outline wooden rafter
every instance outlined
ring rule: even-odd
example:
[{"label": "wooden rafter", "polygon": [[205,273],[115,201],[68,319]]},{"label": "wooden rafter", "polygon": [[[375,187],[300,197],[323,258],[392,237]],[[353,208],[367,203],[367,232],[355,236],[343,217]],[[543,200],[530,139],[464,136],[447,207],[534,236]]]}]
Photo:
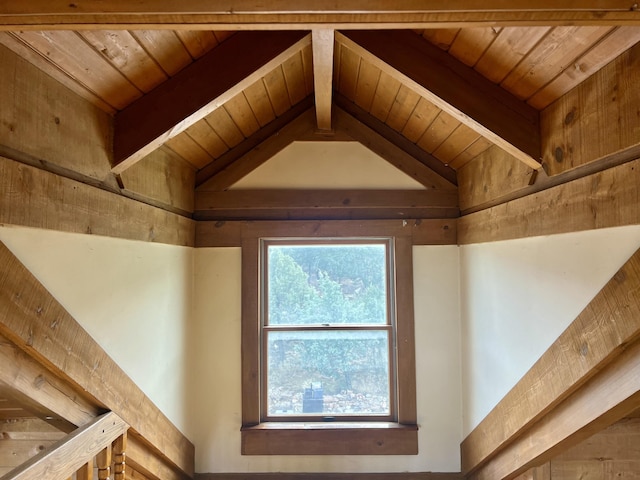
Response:
[{"label": "wooden rafter", "polygon": [[457,185],[457,175],[455,170],[444,164],[432,155],[422,149],[402,135],[342,95],[336,94],[334,98],[335,104],[357,120],[365,125],[372,130],[377,133],[400,149],[413,157],[454,185]]},{"label": "wooden rafter", "polygon": [[418,182],[430,189],[447,190],[456,190],[456,185],[434,171],[420,160],[365,124],[337,106],[334,110],[334,128],[338,131],[346,134],[363,145]]},{"label": "wooden rafter", "polygon": [[314,82],[316,113],[318,129],[327,131],[331,130],[332,89],[333,79],[334,49],[334,30],[330,29],[313,29],[312,34],[313,62],[314,74]]},{"label": "wooden rafter", "polygon": [[117,114],[114,126],[114,155],[112,171],[117,174],[139,161],[166,141],[182,132],[252,84],[281,63],[311,43],[310,35],[299,32],[242,32],[233,36],[222,44]]},{"label": "wooden rafter", "polygon": [[205,166],[196,173],[196,186],[200,186],[206,182],[211,178],[229,166],[234,162],[274,135],[281,131],[290,123],[313,106],[313,98],[310,96],[305,99],[277,118],[263,127],[255,133],[214,161]]},{"label": "wooden rafter", "polygon": [[540,168],[541,150],[539,115],[536,110],[443,51],[409,31],[350,31],[335,34],[338,42],[402,83],[468,127],[480,134],[532,168]]},{"label": "wooden rafter", "polygon": [[[94,404],[103,406],[115,412],[131,425],[137,437],[157,449],[156,453],[166,460],[171,467],[191,477],[194,471],[194,446],[153,404],[138,387],[12,253],[4,244],[0,243],[0,334],[6,338],[66,383],[80,390]],[[59,413],[65,419],[67,414],[62,409]],[[55,411],[56,407],[52,404],[49,408]],[[76,403],[71,401],[73,409]]]},{"label": "wooden rafter", "polygon": [[293,120],[286,123],[277,135],[271,135],[263,141],[255,145],[246,153],[238,158],[234,158],[223,168],[218,171],[198,187],[196,191],[222,191],[227,189],[236,182],[259,166],[266,162],[274,155],[301,137],[307,135],[315,129],[314,112],[312,108],[308,108],[300,114],[298,109],[291,109],[298,114]]},{"label": "wooden rafter", "polygon": [[403,2],[386,2],[382,0],[345,0],[338,2],[307,0],[285,0],[274,5],[247,0],[235,0],[232,4],[199,0],[186,0],[179,2],[168,0],[142,0],[135,2],[124,0],[111,0],[100,2],[72,2],[60,0],[7,0],[0,6],[0,27],[6,29],[134,28],[145,25],[149,28],[212,28],[243,29],[250,27],[287,29],[317,28],[319,23],[334,24],[342,28],[359,28],[364,24],[368,28],[431,28],[446,25],[458,27],[469,26],[564,24],[628,24],[639,20],[638,8],[631,2],[624,0],[612,0],[605,2],[598,0],[520,0],[509,2],[501,0],[452,0],[445,2],[434,0],[411,0]]},{"label": "wooden rafter", "polygon": [[224,192],[199,192],[196,197],[196,210],[194,214],[198,220],[259,220],[321,219],[412,218],[455,218],[459,215],[457,193],[453,191],[421,190],[255,190],[231,190]]}]

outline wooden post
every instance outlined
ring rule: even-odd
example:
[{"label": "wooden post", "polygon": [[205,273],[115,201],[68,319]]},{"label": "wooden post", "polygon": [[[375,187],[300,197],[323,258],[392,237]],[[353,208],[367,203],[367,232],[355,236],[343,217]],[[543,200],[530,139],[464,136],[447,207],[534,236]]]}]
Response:
[{"label": "wooden post", "polygon": [[114,471],[114,480],[125,480],[126,455],[127,441],[127,433],[125,432],[119,437],[115,440],[112,447],[113,449]]},{"label": "wooden post", "polygon": [[98,480],[110,480],[111,468],[111,458],[112,450],[110,445],[109,445],[99,453],[96,457],[98,472]]},{"label": "wooden post", "polygon": [[93,480],[93,462],[91,461],[81,467],[80,468],[76,473],[76,480]]}]

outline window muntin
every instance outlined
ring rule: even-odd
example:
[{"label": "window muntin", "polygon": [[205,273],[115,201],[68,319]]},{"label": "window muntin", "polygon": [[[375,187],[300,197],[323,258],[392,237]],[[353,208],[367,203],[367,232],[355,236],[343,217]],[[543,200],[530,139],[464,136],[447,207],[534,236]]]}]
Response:
[{"label": "window muntin", "polygon": [[262,365],[261,372],[261,421],[319,420],[323,419],[396,421],[396,411],[394,310],[393,306],[393,239],[309,239],[295,241],[261,240],[262,301],[261,308]]}]

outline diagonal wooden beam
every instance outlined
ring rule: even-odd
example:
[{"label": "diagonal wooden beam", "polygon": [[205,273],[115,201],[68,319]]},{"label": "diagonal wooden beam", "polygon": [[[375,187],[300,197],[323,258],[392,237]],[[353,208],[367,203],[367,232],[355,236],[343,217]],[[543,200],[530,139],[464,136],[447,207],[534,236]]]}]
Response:
[{"label": "diagonal wooden beam", "polygon": [[280,130],[253,148],[248,152],[225,167],[199,186],[196,191],[222,191],[227,189],[236,182],[292,143],[307,135],[315,130],[314,113],[313,108],[309,108],[291,121]]},{"label": "diagonal wooden beam", "polygon": [[453,191],[421,190],[232,190],[223,192],[197,192],[195,218],[199,220],[257,220],[360,219],[425,218],[456,218],[459,214],[457,192]]},{"label": "diagonal wooden beam", "polygon": [[380,69],[405,84],[414,91],[532,168],[540,169],[541,147],[539,116],[538,111],[491,82],[472,69],[410,31],[357,31],[336,32],[336,38],[340,43]]},{"label": "diagonal wooden beam", "polygon": [[312,32],[312,41],[314,80],[315,99],[317,123],[318,129],[323,130],[331,130],[332,89],[333,83],[334,45],[334,30],[330,29],[314,29]]},{"label": "diagonal wooden beam", "polygon": [[339,2],[310,0],[284,0],[277,2],[257,2],[253,0],[236,0],[232,3],[197,0],[138,0],[134,2],[126,0],[105,0],[98,2],[70,2],[66,0],[4,0],[0,9],[0,29],[53,29],[90,28],[128,29],[135,28],[175,28],[180,24],[186,24],[189,29],[218,27],[234,30],[255,26],[262,29],[317,28],[319,24],[338,24],[343,28],[405,28],[422,28],[511,25],[578,24],[628,24],[638,20],[638,9],[631,0],[521,0],[509,2],[502,0],[449,0],[445,2],[434,0],[406,0],[402,2],[390,2],[382,0],[343,0]]},{"label": "diagonal wooden beam", "polygon": [[345,133],[409,176],[429,189],[458,191],[456,185],[434,171],[412,155],[408,153],[342,109],[338,107],[334,109],[334,128],[341,133]]},{"label": "diagonal wooden beam", "polygon": [[[636,396],[635,409],[640,403],[636,392],[640,390],[640,293],[640,250],[638,250],[608,282],[561,335],[501,401],[464,440],[460,446],[463,473],[481,472],[477,478],[489,479],[502,478],[516,470],[522,470],[522,465],[540,455],[545,455],[615,406],[617,402],[609,403],[615,396],[623,403],[627,396]],[[631,376],[618,377],[619,369],[615,366],[621,362],[628,365]],[[588,396],[589,383],[599,385],[595,389],[599,394]],[[623,388],[608,382],[617,378],[623,382]],[[582,399],[572,403],[571,397]],[[505,474],[504,469],[512,469]]]},{"label": "diagonal wooden beam", "polygon": [[351,101],[341,94],[336,94],[334,98],[335,104],[357,120],[362,123],[405,152],[418,160],[436,173],[455,185],[457,185],[457,176],[456,171],[422,149],[402,135]]},{"label": "diagonal wooden beam", "polygon": [[177,135],[242,91],[311,42],[310,35],[302,32],[256,32],[238,32],[222,44],[117,114],[114,123],[114,155],[112,171],[118,174],[138,161],[169,139]]},{"label": "diagonal wooden beam", "polygon": [[172,467],[191,478],[194,472],[194,446],[157,408],[141,390],[11,252],[4,244],[0,241],[0,334],[10,341],[53,374],[75,389],[83,392],[88,400],[95,404],[99,404],[117,413]]},{"label": "diagonal wooden beam", "polygon": [[294,120],[313,106],[313,97],[309,96],[275,119],[233,148],[215,160],[204,167],[196,173],[196,186],[200,186],[217,174],[229,166],[234,162],[252,150],[270,137],[278,133]]}]

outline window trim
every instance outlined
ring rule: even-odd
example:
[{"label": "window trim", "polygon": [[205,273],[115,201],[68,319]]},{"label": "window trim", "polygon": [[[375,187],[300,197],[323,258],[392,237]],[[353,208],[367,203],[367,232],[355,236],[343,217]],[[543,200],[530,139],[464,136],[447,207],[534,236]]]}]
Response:
[{"label": "window trim", "polygon": [[[281,231],[275,232],[252,228],[242,240],[242,318],[241,322],[242,390],[242,455],[291,455],[310,454],[323,455],[340,454],[344,455],[375,454],[412,455],[418,453],[417,438],[416,385],[412,239],[410,228],[405,235],[398,235],[398,230],[381,227],[360,236],[394,237],[396,328],[397,422],[261,422],[260,415],[260,299],[259,279],[260,271],[260,237],[299,237],[283,223]],[[334,231],[329,235],[318,235],[317,238],[342,237],[354,238],[353,232],[346,228]]]},{"label": "window trim", "polygon": [[[308,330],[327,331],[338,331],[343,330],[358,331],[371,330],[382,331],[387,334],[387,347],[389,374],[389,413],[385,415],[344,415],[328,416],[339,422],[395,422],[397,409],[396,329],[395,310],[391,310],[395,303],[395,286],[394,237],[352,236],[348,237],[284,238],[260,238],[261,272],[261,290],[262,298],[260,304],[261,319],[260,323],[261,337],[261,423],[270,422],[323,422],[322,416],[314,415],[277,416],[267,414],[267,385],[268,379],[266,361],[267,338],[264,332],[277,330],[298,331]],[[270,325],[266,323],[268,315],[268,308],[266,300],[268,293],[268,268],[267,253],[269,246],[301,246],[348,245],[383,245],[385,250],[385,310],[386,324],[340,324],[307,326],[303,325],[291,326]]]}]

